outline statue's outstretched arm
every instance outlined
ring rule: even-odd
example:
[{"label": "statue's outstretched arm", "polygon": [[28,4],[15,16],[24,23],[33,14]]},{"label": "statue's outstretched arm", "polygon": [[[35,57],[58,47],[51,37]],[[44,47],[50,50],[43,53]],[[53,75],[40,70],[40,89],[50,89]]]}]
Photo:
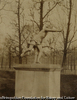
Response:
[{"label": "statue's outstretched arm", "polygon": [[45,29],[46,32],[62,32],[62,30],[55,30],[49,29]]}]

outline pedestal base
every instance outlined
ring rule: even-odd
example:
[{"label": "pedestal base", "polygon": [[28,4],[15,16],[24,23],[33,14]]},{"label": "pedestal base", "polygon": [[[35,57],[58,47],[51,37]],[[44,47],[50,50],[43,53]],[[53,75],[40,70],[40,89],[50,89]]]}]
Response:
[{"label": "pedestal base", "polygon": [[56,65],[48,64],[50,65],[46,64],[48,65],[44,64],[35,64],[29,65],[25,64],[27,65],[18,65],[17,67],[13,67],[16,69],[16,73],[15,86],[15,96],[19,97],[21,96],[28,97],[32,97],[30,96],[35,97],[42,97],[40,96],[47,97],[45,96],[54,97],[60,97],[60,72],[61,68],[60,70],[60,65]]}]

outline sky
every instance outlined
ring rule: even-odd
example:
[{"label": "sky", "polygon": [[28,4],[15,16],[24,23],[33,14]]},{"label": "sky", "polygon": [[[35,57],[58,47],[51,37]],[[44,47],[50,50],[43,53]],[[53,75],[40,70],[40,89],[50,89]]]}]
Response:
[{"label": "sky", "polygon": [[[12,37],[14,33],[15,32],[12,25],[11,26],[12,20],[14,20],[16,18],[15,14],[13,12],[9,11],[7,11],[13,9],[15,12],[16,8],[16,3],[15,5],[14,0],[7,0],[8,2],[12,2],[12,4],[7,4],[4,9],[6,10],[0,10],[0,19],[1,17],[0,22],[2,18],[2,23],[0,23],[0,40],[1,46],[0,46],[2,49],[3,44],[5,41],[5,39],[9,33]],[[54,26],[58,29],[62,27],[63,24],[63,29],[65,27],[66,29],[67,20],[68,18],[66,14],[68,13],[66,12],[65,12],[61,9],[62,8],[58,6],[51,12],[50,13],[50,17],[48,18],[52,21],[51,22],[53,25]],[[30,20],[31,16],[30,18],[30,7],[34,5],[32,5],[32,0],[22,0],[23,4],[22,4],[25,9],[24,13],[25,11],[25,17],[26,15],[25,20]],[[75,14],[76,13],[77,5],[77,1],[75,0],[73,1],[75,1],[73,10],[72,21],[72,27],[75,21],[74,13]],[[61,38],[62,40],[61,36],[61,33],[58,33],[56,36],[56,32],[54,35],[57,37],[59,37],[55,39],[62,41]],[[39,13],[38,15],[37,11],[34,10],[35,16],[35,18],[36,22],[39,18]],[[47,3],[44,5],[44,16],[47,10]],[[26,23],[30,24],[32,22],[28,21]],[[74,46],[75,44],[76,46],[77,42],[74,42]],[[52,0],[46,0],[48,1],[46,2],[51,1],[52,3]],[[50,33],[49,35],[46,37],[50,37]],[[77,36],[76,34],[75,38],[76,40]],[[0,5],[3,6],[3,3]],[[53,0],[55,1],[57,0]]]}]

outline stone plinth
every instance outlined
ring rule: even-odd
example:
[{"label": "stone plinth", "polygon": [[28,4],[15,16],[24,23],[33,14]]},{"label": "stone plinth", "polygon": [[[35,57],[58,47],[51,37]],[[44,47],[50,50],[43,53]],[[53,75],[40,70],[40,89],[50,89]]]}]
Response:
[{"label": "stone plinth", "polygon": [[16,71],[15,82],[15,96],[19,97],[21,96],[28,97],[32,97],[30,96],[35,97],[33,96],[39,97],[43,96],[44,97],[48,96],[51,97],[49,96],[54,97],[60,97],[60,69],[61,71],[60,65],[46,64],[30,64],[32,65],[28,64],[30,65],[24,64],[26,65],[20,64],[22,65],[16,65],[18,66],[14,67]]}]

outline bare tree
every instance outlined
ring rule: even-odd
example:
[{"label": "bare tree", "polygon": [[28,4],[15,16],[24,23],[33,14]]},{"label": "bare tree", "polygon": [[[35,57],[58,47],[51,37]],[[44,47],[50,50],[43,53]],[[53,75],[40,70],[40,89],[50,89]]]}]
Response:
[{"label": "bare tree", "polygon": [[18,0],[18,15],[17,13],[18,21],[18,27],[19,39],[19,62],[21,65],[22,61],[21,55],[22,53],[21,42],[21,38],[20,25],[20,0]]},{"label": "bare tree", "polygon": [[[45,21],[47,16],[48,16],[48,14],[54,10],[54,7],[55,9],[57,5],[61,3],[61,1],[55,1],[57,2],[52,1],[54,2],[50,1],[51,2],[44,0],[37,1],[33,0],[34,2],[34,10],[35,8],[38,12],[40,17],[39,18],[39,22],[38,22],[34,20],[30,20],[32,21],[36,24],[39,29],[39,31],[41,31],[44,25],[44,22],[48,22],[50,23],[50,21]],[[44,7],[45,1],[48,5],[49,4],[49,9],[47,10],[45,14],[44,13]],[[48,3],[52,2],[53,6],[51,8],[50,5],[51,4]],[[39,8],[36,8],[36,6],[37,6]],[[38,6],[36,5],[40,5]],[[31,13],[31,15],[32,15],[32,14]],[[46,24],[47,23],[45,23],[45,24]]]},{"label": "bare tree", "polygon": [[12,43],[11,47],[12,51],[10,52],[15,53],[19,60],[19,64],[23,63],[22,62],[22,58],[21,55],[24,48],[23,47],[24,43],[26,43],[25,46],[26,48],[27,43],[27,39],[31,33],[30,29],[32,29],[30,27],[32,26],[28,27],[30,26],[26,24],[25,20],[24,7],[22,6],[23,2],[23,0],[21,3],[21,0],[17,0],[16,2],[15,0],[16,8],[15,10],[11,9],[6,11],[11,11],[12,12],[16,15],[16,19],[13,19],[12,23],[11,21],[11,26],[12,24],[14,31],[15,29],[15,35],[14,33],[13,37],[8,34],[9,38],[10,38],[10,42]]},{"label": "bare tree", "polygon": [[[2,18],[3,18],[1,13],[5,8],[8,3],[7,0],[0,0],[0,25],[2,22]],[[3,67],[4,57],[4,48],[0,48],[2,49],[1,53],[2,51],[1,60],[1,67]]]},{"label": "bare tree", "polygon": [[62,67],[65,67],[66,59],[69,48],[75,35],[76,31],[75,32],[76,23],[76,19],[75,21],[75,25],[73,35],[69,41],[69,37],[71,30],[71,23],[72,9],[72,0],[69,0],[69,9],[68,20],[67,27],[66,36],[64,36],[64,30],[62,34],[63,34],[64,44],[63,57],[62,63]]}]

